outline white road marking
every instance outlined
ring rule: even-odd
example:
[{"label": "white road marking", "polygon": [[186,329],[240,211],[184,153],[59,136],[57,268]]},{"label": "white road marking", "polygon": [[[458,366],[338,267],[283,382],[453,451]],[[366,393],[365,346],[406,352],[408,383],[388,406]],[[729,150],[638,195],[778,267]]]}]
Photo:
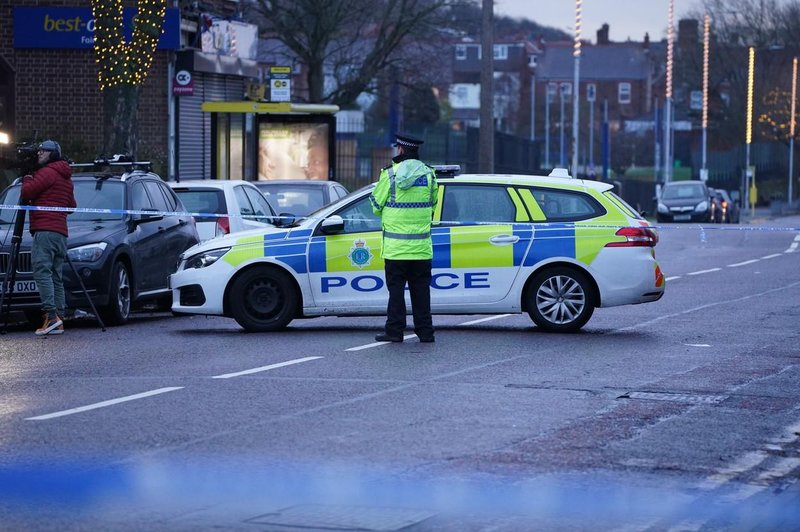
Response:
[{"label": "white road marking", "polygon": [[759,261],[759,259],[752,259],[742,262],[728,265],[727,267],[738,267],[755,263]]},{"label": "white road marking", "polygon": [[778,253],[776,254],[772,254],[761,257],[761,259],[769,259],[777,257],[779,257],[783,254]]},{"label": "white road marking", "polygon": [[683,344],[690,347],[710,347],[710,344]]},{"label": "white road marking", "polygon": [[[391,343],[393,342],[374,342],[372,343],[345,349],[347,351],[358,351],[387,344]],[[416,334],[404,335],[404,341],[416,337]]]},{"label": "white road marking", "polygon": [[26,418],[26,420],[45,420],[69,415],[110,406],[121,403],[136,400],[177,390],[184,388],[182,387],[166,387],[150,391],[100,402],[84,406],[34,417]]},{"label": "white road marking", "polygon": [[307,357],[274,364],[232,373],[224,374],[211,377],[217,379],[224,379],[257,373],[296,364],[318,359],[323,358],[322,356],[315,356],[311,357]]},{"label": "white road marking", "polygon": [[488,321],[507,317],[512,315],[510,314],[499,314],[501,315],[496,315],[482,318],[458,324],[460,326],[472,325]]},{"label": "white road marking", "polygon": [[798,242],[793,242],[788,249],[783,252],[785,253],[789,253],[796,252],[798,248]]},{"label": "white road marking", "polygon": [[703,270],[687,273],[687,275],[693,275],[691,276],[697,275],[714,272],[719,271],[722,269],[720,268],[710,268],[712,269]]},{"label": "white road marking", "polygon": [[680,279],[681,276],[670,276],[672,277],[668,277],[664,280],[668,281],[671,281],[676,279]]},{"label": "white road marking", "polygon": [[729,481],[738,475],[755,467],[765,461],[768,455],[765,451],[753,451],[741,456],[736,462],[705,479],[698,487],[703,490],[711,490],[715,489]]}]

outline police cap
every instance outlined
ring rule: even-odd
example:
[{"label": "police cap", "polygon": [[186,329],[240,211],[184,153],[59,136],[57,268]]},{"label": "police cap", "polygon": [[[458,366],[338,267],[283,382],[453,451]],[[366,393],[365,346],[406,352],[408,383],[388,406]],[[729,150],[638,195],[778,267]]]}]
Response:
[{"label": "police cap", "polygon": [[399,146],[412,149],[413,150],[418,150],[420,146],[424,143],[424,141],[410,136],[405,134],[396,134],[396,140],[393,146]]}]

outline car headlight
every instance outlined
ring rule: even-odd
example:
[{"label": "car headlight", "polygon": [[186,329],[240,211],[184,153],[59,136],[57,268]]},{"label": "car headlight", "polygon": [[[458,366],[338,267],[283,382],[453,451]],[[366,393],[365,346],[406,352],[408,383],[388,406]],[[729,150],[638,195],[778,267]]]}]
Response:
[{"label": "car headlight", "polygon": [[91,244],[69,249],[67,253],[69,260],[83,262],[92,262],[98,260],[102,255],[107,246],[107,242],[99,242],[97,243]]},{"label": "car headlight", "polygon": [[664,203],[660,202],[658,202],[657,209],[659,213],[665,214],[669,213],[669,209],[668,208]]},{"label": "car headlight", "polygon": [[224,248],[201,252],[186,259],[185,269],[194,269],[203,268],[211,265],[228,252],[231,249],[229,248]]},{"label": "car headlight", "polygon": [[695,208],[695,212],[703,212],[708,210],[709,206],[708,201],[704,200],[699,203]]}]

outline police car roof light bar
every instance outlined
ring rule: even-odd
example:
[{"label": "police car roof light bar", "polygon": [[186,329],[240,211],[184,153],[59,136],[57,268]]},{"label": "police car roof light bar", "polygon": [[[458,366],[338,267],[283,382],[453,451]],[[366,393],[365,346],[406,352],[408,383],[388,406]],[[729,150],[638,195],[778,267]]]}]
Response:
[{"label": "police car roof light bar", "polygon": [[433,168],[437,177],[452,177],[459,174],[461,170],[461,165],[432,165],[432,169]]}]

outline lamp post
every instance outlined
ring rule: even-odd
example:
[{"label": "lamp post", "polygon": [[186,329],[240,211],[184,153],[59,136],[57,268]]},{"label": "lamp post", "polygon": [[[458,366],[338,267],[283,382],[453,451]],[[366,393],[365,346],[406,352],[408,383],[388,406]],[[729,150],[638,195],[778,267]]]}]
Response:
[{"label": "lamp post", "polygon": [[794,142],[796,123],[796,103],[797,83],[798,57],[793,58],[792,79],[791,105],[789,151],[789,163],[788,186],[788,206],[791,210],[793,199],[793,164]]},{"label": "lamp post", "polygon": [[752,173],[750,166],[750,151],[752,139],[752,118],[753,108],[755,51],[754,47],[749,47],[748,72],[747,97],[746,122],[746,186],[745,195],[751,207],[751,216],[754,215],[755,197],[751,197],[751,177],[753,181],[752,187],[755,188],[755,177]]},{"label": "lamp post", "polygon": [[703,76],[702,115],[702,161],[701,180],[708,180],[707,158],[707,136],[708,114],[709,57],[709,41],[710,19],[709,15],[705,15],[704,20],[704,34],[703,41],[704,45],[703,52]]},{"label": "lamp post", "polygon": [[572,174],[575,178],[578,173],[579,131],[579,97],[580,93],[579,88],[580,63],[581,47],[580,35],[581,29],[581,8],[582,0],[576,0],[575,5],[575,27],[573,53],[574,59],[573,98],[573,117],[572,132],[573,140],[572,167]]},{"label": "lamp post", "polygon": [[560,106],[559,129],[559,139],[560,143],[559,154],[559,167],[566,167],[565,141],[565,135],[564,118],[567,83],[561,82],[559,89],[559,102]]},{"label": "lamp post", "polygon": [[665,183],[671,181],[672,175],[672,151],[671,146],[672,114],[672,80],[673,58],[674,22],[674,0],[670,0],[668,12],[667,45],[667,53],[665,99],[664,147],[664,179]]}]

